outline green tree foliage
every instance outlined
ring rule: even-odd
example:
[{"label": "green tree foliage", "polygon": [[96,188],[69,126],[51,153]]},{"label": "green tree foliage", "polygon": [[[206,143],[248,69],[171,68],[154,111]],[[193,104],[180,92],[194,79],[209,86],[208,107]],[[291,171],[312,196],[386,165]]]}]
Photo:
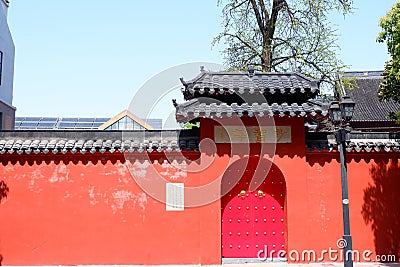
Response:
[{"label": "green tree foliage", "polygon": [[387,44],[387,49],[390,56],[390,60],[386,62],[384,71],[383,76],[383,80],[380,86],[379,94],[380,100],[386,101],[391,99],[400,104],[400,2],[397,2],[387,13],[384,17],[381,18],[379,24],[382,29],[377,38],[378,42]]},{"label": "green tree foliage", "polygon": [[194,122],[196,123],[189,122],[185,122],[187,123],[183,123],[179,126],[181,126],[181,128],[188,129],[193,129],[195,127],[200,128],[200,122]]},{"label": "green tree foliage", "polygon": [[266,71],[299,71],[324,82],[328,82],[333,85],[336,78],[337,73],[346,67],[342,61],[338,60],[337,53],[339,49],[336,43],[337,38],[336,31],[328,20],[328,15],[333,11],[338,11],[345,15],[353,9],[353,0],[218,0],[218,4],[223,6],[223,31],[214,39],[213,45],[223,40],[227,46],[223,53],[227,64],[231,70],[241,70],[253,65],[255,69]]}]

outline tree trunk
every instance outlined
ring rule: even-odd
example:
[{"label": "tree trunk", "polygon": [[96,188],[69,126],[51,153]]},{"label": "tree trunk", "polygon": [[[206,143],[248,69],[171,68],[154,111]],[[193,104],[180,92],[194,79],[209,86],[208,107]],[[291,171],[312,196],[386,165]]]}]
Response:
[{"label": "tree trunk", "polygon": [[272,68],[272,55],[271,46],[269,42],[264,42],[263,47],[261,58],[261,63],[262,71],[265,72],[271,72]]},{"label": "tree trunk", "polygon": [[269,19],[268,19],[266,23],[265,28],[261,29],[263,34],[263,41],[262,60],[261,58],[262,64],[262,70],[266,72],[271,72],[272,70],[272,50],[271,52],[272,47],[278,15],[280,11],[283,7],[286,2],[284,1],[286,0],[274,0],[273,2],[271,15]]}]

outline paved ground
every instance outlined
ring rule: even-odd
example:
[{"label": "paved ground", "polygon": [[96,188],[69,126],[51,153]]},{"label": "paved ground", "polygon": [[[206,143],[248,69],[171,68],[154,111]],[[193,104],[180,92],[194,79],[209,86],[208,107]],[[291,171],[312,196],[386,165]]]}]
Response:
[{"label": "paved ground", "polygon": [[[277,263],[272,263],[268,262],[270,263],[257,263],[233,264],[215,265],[213,266],[234,267],[244,266],[247,267],[298,267],[296,266],[303,267],[343,267],[343,263],[321,263],[303,264],[299,264]],[[354,267],[379,267],[377,266],[386,267],[392,266],[395,267],[400,267],[400,263],[385,264],[381,263],[354,263]]]},{"label": "paved ground", "polygon": [[[208,265],[206,266],[212,267],[216,267],[220,266],[225,267],[239,267],[243,266],[248,267],[298,267],[296,266],[303,267],[343,267],[343,263],[322,263],[318,264],[314,263],[310,264],[299,264],[277,263],[273,263],[267,262],[269,263],[250,263],[234,264],[212,265]],[[377,263],[354,263],[354,267],[379,267],[377,266],[386,267],[400,267],[400,263],[389,264]],[[181,265],[181,267],[197,267],[200,265]],[[178,265],[172,265],[175,266],[180,266]]]},{"label": "paved ground", "polygon": [[[322,263],[300,264],[276,263],[267,262],[269,263],[248,263],[234,264],[212,265],[206,265],[200,266],[202,265],[146,265],[145,267],[170,267],[176,266],[181,267],[222,267],[243,267],[241,266],[248,267],[298,267],[296,266],[303,267],[343,267],[343,263]],[[383,263],[354,263],[354,267],[400,267],[400,263],[389,263],[391,264]],[[143,265],[118,265],[120,266],[114,265],[84,265],[80,266],[73,266],[76,267],[144,267]],[[40,267],[46,267],[45,265]],[[55,267],[53,266],[47,266],[50,267]]]},{"label": "paved ground", "polygon": [[[343,267],[343,263],[324,263],[298,264],[276,263],[244,263],[240,264],[234,264],[212,265],[77,265],[72,267],[175,267],[173,266],[182,267],[243,267],[241,266],[248,267]],[[400,263],[354,263],[354,267],[400,267]],[[42,267],[63,267],[61,266],[39,266]],[[5,264],[1,267],[6,266]]]},{"label": "paved ground", "polygon": [[[296,266],[303,267],[343,267],[343,263],[327,263],[315,264],[317,263],[309,264],[298,264],[278,263],[244,263],[240,264],[234,264],[212,265],[207,265],[205,266],[214,267],[243,267],[241,266],[248,267],[298,267]],[[381,267],[400,267],[400,263],[391,264],[375,263],[354,263],[354,267],[376,267],[380,266]],[[173,266],[188,267],[198,267],[201,265],[168,265],[167,267]],[[155,266],[149,266],[152,267],[157,267]],[[135,267],[133,266],[128,266],[131,267]],[[140,267],[144,267],[142,266],[137,266]]]}]

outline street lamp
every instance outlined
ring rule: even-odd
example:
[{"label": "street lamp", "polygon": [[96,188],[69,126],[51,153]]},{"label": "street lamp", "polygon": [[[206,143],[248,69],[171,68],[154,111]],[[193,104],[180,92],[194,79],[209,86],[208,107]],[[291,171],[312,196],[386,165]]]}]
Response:
[{"label": "street lamp", "polygon": [[353,267],[352,250],[352,238],[350,234],[349,204],[348,193],[348,180],[347,175],[346,152],[346,136],[348,131],[348,123],[351,119],[353,115],[355,104],[348,96],[344,96],[340,102],[336,101],[332,102],[329,108],[329,117],[336,127],[336,138],[340,154],[341,174],[342,198],[343,223],[344,229],[343,240],[345,240],[344,245],[344,267]]}]

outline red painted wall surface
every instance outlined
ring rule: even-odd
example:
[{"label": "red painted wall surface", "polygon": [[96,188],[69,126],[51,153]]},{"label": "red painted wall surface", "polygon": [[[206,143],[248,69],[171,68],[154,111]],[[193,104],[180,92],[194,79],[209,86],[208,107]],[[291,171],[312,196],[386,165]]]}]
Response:
[{"label": "red painted wall surface", "polygon": [[[338,240],[342,238],[343,232],[340,168],[338,152],[306,152],[305,139],[303,128],[304,122],[302,118],[276,118],[275,125],[287,125],[292,127],[292,144],[277,144],[273,155],[268,154],[275,149],[267,145],[263,148],[258,144],[251,144],[249,152],[253,156],[257,156],[271,162],[280,169],[285,179],[287,190],[285,210],[287,258],[289,262],[296,262],[321,261],[325,262],[342,261],[342,251],[337,244]],[[398,262],[400,257],[400,228],[395,226],[400,224],[400,193],[400,171],[399,154],[395,152],[384,152],[374,153],[362,152],[360,153],[348,153],[348,171],[351,227],[351,233],[353,237],[353,249],[357,250],[356,259],[363,262],[370,261],[382,261],[382,256],[394,255]],[[232,164],[249,154],[235,154],[236,150],[227,144],[217,144],[218,152],[217,163],[220,157],[230,156]],[[204,120],[201,124],[202,138],[208,138],[213,139],[213,129],[218,123],[211,120]],[[257,121],[252,118],[243,118],[243,125],[271,125],[268,121]],[[329,256],[326,251],[330,250],[334,253]],[[261,164],[260,169],[269,166]],[[246,151],[246,147],[238,150]],[[237,122],[230,125],[240,125]],[[314,252],[309,256],[310,250]]]},{"label": "red painted wall surface", "polygon": [[[360,261],[382,261],[388,261],[388,256],[394,256],[399,262],[400,252],[400,231],[398,227],[400,218],[400,197],[398,193],[400,186],[400,167],[397,153],[385,153],[348,153],[348,174],[350,209],[350,224],[353,241],[353,250],[357,250]],[[330,247],[337,249],[336,241],[341,237],[343,230],[341,207],[340,167],[337,153],[312,153],[307,156],[308,165],[307,178],[308,194],[308,212],[307,217],[314,218],[308,223],[310,246],[319,247],[319,252]],[[314,239],[319,241],[314,243]]]},{"label": "red painted wall surface", "polygon": [[[45,161],[31,163],[30,159],[40,157],[29,155],[29,161],[8,163],[0,166],[0,178],[6,182],[10,189],[8,197],[0,206],[1,221],[0,234],[0,253],[3,257],[3,264],[10,265],[136,264],[210,263],[220,256],[219,247],[220,208],[217,202],[195,208],[187,208],[183,211],[166,211],[165,204],[150,197],[137,184],[125,164],[122,156],[84,155],[72,162],[64,157],[44,156]],[[171,181],[185,182],[188,187],[191,183],[191,179],[187,177],[184,171],[173,171],[170,164],[154,162],[154,166],[160,170]],[[154,174],[148,162],[139,161],[133,163],[132,172],[140,179],[151,179]],[[165,193],[165,187],[159,191]]]},{"label": "red painted wall surface", "polygon": [[[124,156],[119,154],[32,155],[0,154],[0,179],[5,181],[10,189],[8,198],[0,204],[0,253],[4,258],[3,265],[148,264],[216,264],[221,262],[221,180],[241,179],[225,172],[230,165],[239,170],[246,167],[241,165],[249,155],[262,159],[256,173],[265,175],[271,162],[281,171],[286,183],[285,216],[285,246],[288,252],[297,251],[300,255],[298,261],[308,262],[300,256],[306,250],[314,250],[317,258],[310,261],[333,261],[326,255],[320,259],[323,250],[337,249],[336,243],[343,233],[341,202],[340,168],[337,152],[307,152],[305,147],[304,122],[302,118],[278,118],[276,125],[290,125],[292,129],[292,143],[275,146],[255,144],[237,149],[228,144],[214,144],[205,138],[213,139],[213,128],[216,124],[210,120],[201,120],[201,153],[185,152],[186,161],[174,154],[151,153],[151,157],[147,162],[143,154],[128,157],[130,164],[126,164]],[[351,228],[353,239],[353,248],[361,252],[371,250],[371,260],[377,255],[399,254],[400,187],[400,166],[397,153],[348,153],[348,166]],[[166,211],[164,203],[151,197],[153,193],[165,199],[165,181],[185,183],[185,204],[191,206],[182,211]],[[244,118],[245,125],[256,125],[256,120],[249,118]],[[151,190],[141,188],[138,184],[153,185],[151,181],[157,181]],[[288,261],[298,262],[289,256],[297,256],[288,254]]]}]

